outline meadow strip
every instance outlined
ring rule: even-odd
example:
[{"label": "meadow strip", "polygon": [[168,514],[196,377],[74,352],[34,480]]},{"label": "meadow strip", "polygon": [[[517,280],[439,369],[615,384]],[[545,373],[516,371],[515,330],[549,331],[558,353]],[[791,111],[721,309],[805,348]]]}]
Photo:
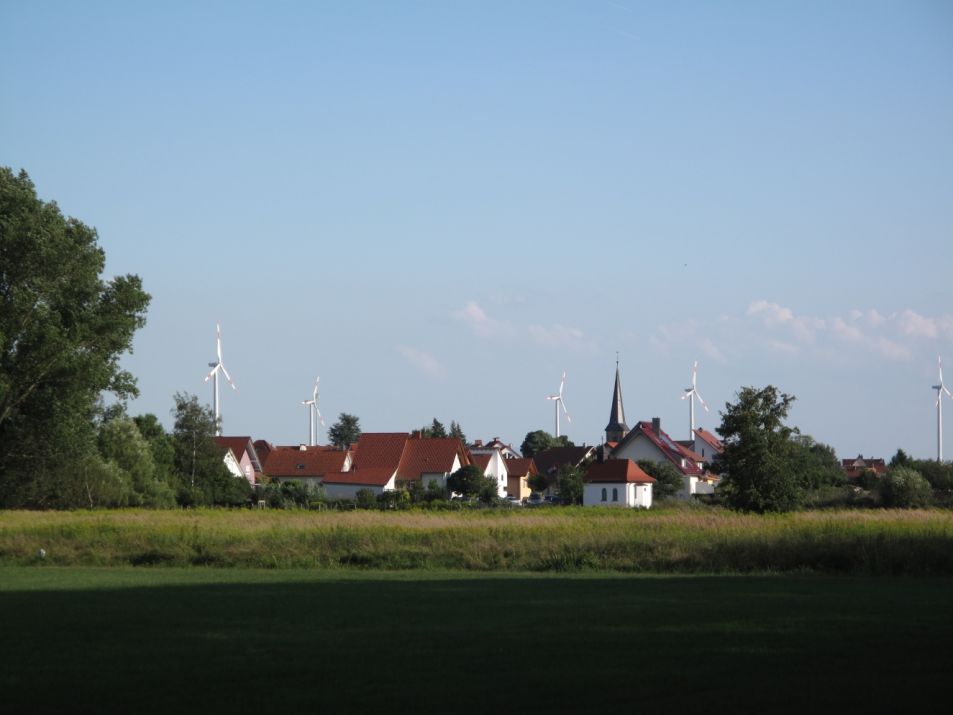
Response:
[{"label": "meadow strip", "polygon": [[141,566],[209,566],[255,568],[378,569],[441,569],[483,571],[570,571],[589,570],[643,573],[751,573],[808,571],[859,574],[953,575],[953,513],[940,510],[904,511],[825,511],[763,516],[739,514],[718,509],[664,509],[648,511],[554,508],[531,510],[444,512],[339,512],[218,510],[148,511],[0,512],[0,565]]}]

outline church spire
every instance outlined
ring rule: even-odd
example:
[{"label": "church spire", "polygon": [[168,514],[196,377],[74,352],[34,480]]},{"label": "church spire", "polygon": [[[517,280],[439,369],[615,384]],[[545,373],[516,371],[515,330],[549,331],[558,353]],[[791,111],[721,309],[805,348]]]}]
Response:
[{"label": "church spire", "polygon": [[620,442],[626,435],[630,431],[625,421],[618,357],[617,356],[615,383],[609,422],[606,428],[606,442]]}]

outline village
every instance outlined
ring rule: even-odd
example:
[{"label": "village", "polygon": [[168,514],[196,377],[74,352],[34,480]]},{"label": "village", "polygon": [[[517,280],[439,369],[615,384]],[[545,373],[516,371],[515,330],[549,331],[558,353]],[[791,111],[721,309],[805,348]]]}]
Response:
[{"label": "village", "polygon": [[[605,439],[601,445],[553,446],[526,456],[496,437],[467,444],[457,436],[429,436],[423,431],[361,433],[356,442],[344,448],[312,444],[278,445],[248,436],[216,436],[226,466],[234,477],[247,479],[252,488],[268,483],[294,482],[309,487],[321,487],[329,500],[355,499],[362,490],[378,497],[386,492],[417,488],[443,491],[451,499],[465,496],[452,491],[448,482],[455,472],[471,465],[496,484],[497,499],[514,506],[562,503],[554,477],[564,468],[582,470],[584,484],[582,505],[651,508],[655,481],[637,462],[671,465],[681,475],[682,485],[674,496],[684,499],[712,493],[720,478],[710,471],[711,462],[722,449],[721,441],[708,430],[692,427],[694,440],[674,440],[663,430],[659,418],[637,422],[631,429],[626,422],[619,368],[617,364]],[[545,482],[533,478],[545,474]],[[545,489],[532,488],[545,483]]]}]

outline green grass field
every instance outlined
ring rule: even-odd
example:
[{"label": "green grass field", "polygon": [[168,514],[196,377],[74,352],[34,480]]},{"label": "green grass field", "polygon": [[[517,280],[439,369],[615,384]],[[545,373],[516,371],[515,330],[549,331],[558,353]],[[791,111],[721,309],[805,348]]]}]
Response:
[{"label": "green grass field", "polygon": [[870,510],[801,512],[783,515],[746,515],[713,508],[674,508],[646,511],[579,508],[452,512],[336,512],[220,510],[29,512],[0,512],[0,565],[117,566],[212,566],[250,568],[354,569],[576,572],[585,570],[628,573],[844,573],[860,575],[953,575],[953,512],[946,510]]},{"label": "green grass field", "polygon": [[4,713],[77,712],[620,712],[946,712],[953,639],[953,581],[948,579],[800,576],[672,576],[580,575],[170,568],[0,567],[0,702]]}]

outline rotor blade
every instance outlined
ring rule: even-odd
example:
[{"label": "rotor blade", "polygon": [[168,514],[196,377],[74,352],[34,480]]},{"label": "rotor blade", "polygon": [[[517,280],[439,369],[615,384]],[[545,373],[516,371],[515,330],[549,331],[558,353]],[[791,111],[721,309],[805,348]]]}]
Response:
[{"label": "rotor blade", "polygon": [[938,356],[938,367],[940,382],[941,386],[943,384],[942,367],[942,365],[941,356]]},{"label": "rotor blade", "polygon": [[206,382],[213,377],[220,367],[222,367],[220,363],[219,363],[211,370],[205,378],[204,381]]},{"label": "rotor blade", "polygon": [[314,387],[313,390],[313,398],[311,398],[317,400],[317,393],[318,395],[320,377],[317,377],[315,381]]},{"label": "rotor blade", "polygon": [[562,398],[558,395],[552,395],[545,398],[548,400],[559,400]]},{"label": "rotor blade", "polygon": [[226,378],[233,389],[237,389],[237,388],[227,371],[223,364],[220,363],[219,366],[222,370]]},{"label": "rotor blade", "polygon": [[565,414],[566,418],[568,422],[571,422],[571,417],[567,408],[564,401],[560,399],[560,404]]},{"label": "rotor blade", "polygon": [[318,408],[317,409],[317,407],[316,403],[314,408],[317,414],[319,421],[322,426],[326,425],[325,421]]},{"label": "rotor blade", "polygon": [[217,338],[216,336],[217,348],[217,354],[219,362],[223,361],[222,360],[221,337],[220,325],[218,322],[216,325],[216,330]]},{"label": "rotor blade", "polygon": [[682,401],[692,396],[695,392],[694,388],[691,389],[686,389],[685,388],[684,393],[681,397]]},{"label": "rotor blade", "polygon": [[698,361],[697,360],[693,362],[692,373],[692,383],[694,389],[696,382],[697,369],[698,365]]},{"label": "rotor blade", "polygon": [[952,400],[953,398],[953,393],[951,393],[949,389],[944,385],[942,387],[943,391],[945,391],[947,395],[951,397]]},{"label": "rotor blade", "polygon": [[696,390],[695,392],[695,397],[697,397],[701,405],[702,405],[706,412],[710,411],[707,405],[701,396]]},{"label": "rotor blade", "polygon": [[565,370],[562,375],[558,394],[560,398],[562,396],[567,374]]}]

